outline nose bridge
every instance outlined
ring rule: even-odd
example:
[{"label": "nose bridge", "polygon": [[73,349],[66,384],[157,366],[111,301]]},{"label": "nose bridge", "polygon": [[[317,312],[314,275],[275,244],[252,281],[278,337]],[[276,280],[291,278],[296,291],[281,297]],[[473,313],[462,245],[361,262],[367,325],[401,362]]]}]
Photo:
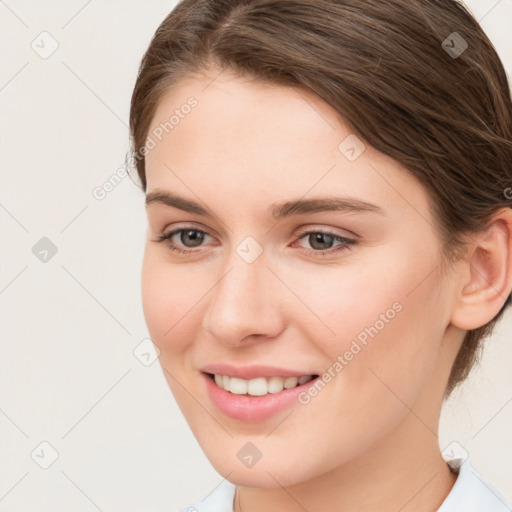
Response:
[{"label": "nose bridge", "polygon": [[273,274],[267,269],[267,260],[261,246],[255,244],[253,240],[244,240],[232,251],[217,280],[209,295],[207,310],[203,318],[203,325],[211,334],[221,341],[235,344],[250,335],[258,334],[269,336],[275,336],[279,329],[280,322],[278,316],[279,310],[276,303],[277,297],[272,294],[272,304],[270,303],[269,282]]}]

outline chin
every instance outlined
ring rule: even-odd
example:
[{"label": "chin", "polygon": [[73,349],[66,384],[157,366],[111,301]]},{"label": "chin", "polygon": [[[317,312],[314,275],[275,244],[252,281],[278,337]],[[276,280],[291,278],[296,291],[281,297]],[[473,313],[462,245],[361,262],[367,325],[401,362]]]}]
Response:
[{"label": "chin", "polygon": [[[290,447],[281,446],[279,451],[269,446],[265,447],[264,439],[254,436],[248,436],[234,437],[221,443],[215,442],[211,439],[205,440],[199,438],[201,447],[209,461],[218,473],[234,484],[247,487],[270,488],[276,488],[284,486],[291,486],[313,478],[325,472],[327,468],[316,467],[315,463],[311,458],[311,450],[307,449],[302,453],[296,452],[295,457],[290,458]],[[261,453],[261,458],[257,459],[256,445]],[[253,459],[244,460],[249,453],[253,453]]]}]

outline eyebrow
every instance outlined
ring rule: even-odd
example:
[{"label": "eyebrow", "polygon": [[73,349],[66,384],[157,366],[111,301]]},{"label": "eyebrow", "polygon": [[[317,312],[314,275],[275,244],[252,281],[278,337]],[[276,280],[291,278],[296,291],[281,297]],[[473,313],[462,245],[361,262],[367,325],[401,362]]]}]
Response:
[{"label": "eyebrow", "polygon": [[[308,199],[300,199],[271,203],[269,210],[273,218],[279,220],[294,215],[318,213],[328,211],[359,212],[365,212],[376,213],[382,215],[386,215],[384,209],[376,205],[360,199],[352,197],[338,197],[328,196]],[[212,210],[193,200],[181,197],[173,193],[166,191],[157,190],[147,194],[145,203],[146,207],[151,204],[161,204],[195,214],[211,218],[217,217]]]}]

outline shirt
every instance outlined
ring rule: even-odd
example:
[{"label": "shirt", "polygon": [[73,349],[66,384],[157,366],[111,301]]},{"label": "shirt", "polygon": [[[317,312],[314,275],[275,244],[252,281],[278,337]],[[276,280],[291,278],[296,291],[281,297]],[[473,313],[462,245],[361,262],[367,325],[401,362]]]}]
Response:
[{"label": "shirt", "polygon": [[[453,459],[446,462],[453,468],[459,467],[459,474],[450,492],[436,512],[512,512],[512,506],[498,491],[473,469],[468,460],[458,459]],[[233,512],[236,486],[225,479],[221,485],[203,499],[195,502],[187,507],[180,509],[176,512]]]}]

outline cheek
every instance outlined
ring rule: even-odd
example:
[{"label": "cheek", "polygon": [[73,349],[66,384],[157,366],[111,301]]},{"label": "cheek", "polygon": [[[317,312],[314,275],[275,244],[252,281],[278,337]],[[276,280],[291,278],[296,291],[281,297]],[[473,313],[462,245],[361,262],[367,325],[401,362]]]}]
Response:
[{"label": "cheek", "polygon": [[[370,373],[370,368],[387,383],[404,389],[404,394],[411,397],[419,392],[435,360],[442,336],[443,302],[438,298],[439,282],[434,272],[436,257],[435,246],[429,252],[418,255],[413,246],[403,245],[398,251],[389,246],[373,252],[372,261],[355,261],[346,267],[319,267],[314,272],[310,268],[294,275],[288,274],[289,281],[310,311],[293,319],[300,323],[306,339],[312,340],[331,363],[343,358],[344,385],[353,386],[354,390],[373,385],[372,397],[380,386],[385,391],[385,385]],[[341,370],[338,365],[330,371],[338,374]]]},{"label": "cheek", "polygon": [[427,382],[435,364],[443,333],[442,316],[443,305],[438,296],[438,282],[432,270],[435,266],[434,257],[419,259],[410,254],[402,257],[383,259],[368,266],[364,272],[354,272],[344,280],[345,285],[342,290],[331,288],[328,293],[331,297],[337,297],[336,301],[326,302],[326,317],[333,320],[332,328],[336,333],[336,340],[323,345],[332,362],[343,358],[342,369],[338,372],[342,376],[334,386],[341,399],[357,395],[366,407],[391,401],[399,402],[394,393],[406,403],[411,404],[417,399]]},{"label": "cheek", "polygon": [[158,361],[161,366],[170,389],[186,418],[194,417],[197,412],[197,404],[190,400],[190,396],[180,384],[188,379],[189,367],[186,361],[192,347],[192,341],[196,338],[195,331],[200,320],[197,316],[197,310],[193,307],[207,291],[200,287],[194,286],[186,272],[181,268],[173,267],[165,258],[165,252],[159,249],[146,246],[142,267],[141,280],[142,301],[145,320],[152,340],[160,351]]},{"label": "cheek", "polygon": [[[337,334],[325,336],[326,329],[319,330],[317,319],[301,321],[303,335],[324,354],[327,362],[322,378],[327,384],[307,404],[304,396],[304,411],[293,420],[287,420],[291,429],[295,428],[306,438],[311,433],[311,440],[320,452],[332,454],[330,462],[334,466],[344,457],[351,458],[397,426],[409,412],[404,403],[412,407],[428,383],[436,358],[442,335],[439,317],[442,305],[437,299],[437,282],[433,274],[426,277],[435,266],[432,261],[404,258],[386,266],[381,259],[366,268],[379,271],[340,272],[336,279],[322,281],[330,284],[323,287],[324,293],[304,295],[304,300]],[[343,439],[348,442],[333,451],[333,439]],[[311,421],[311,429],[303,428],[306,421]],[[318,436],[318,425],[322,425],[323,436]]]},{"label": "cheek", "polygon": [[[145,320],[153,341],[159,348],[163,356],[170,351],[174,353],[184,351],[191,338],[191,330],[183,329],[186,324],[190,325],[190,319],[194,313],[193,305],[200,299],[198,287],[194,286],[186,272],[182,269],[173,268],[165,259],[165,252],[146,246],[142,267],[141,280],[142,302]],[[189,332],[189,337],[180,336],[180,332]]]}]

